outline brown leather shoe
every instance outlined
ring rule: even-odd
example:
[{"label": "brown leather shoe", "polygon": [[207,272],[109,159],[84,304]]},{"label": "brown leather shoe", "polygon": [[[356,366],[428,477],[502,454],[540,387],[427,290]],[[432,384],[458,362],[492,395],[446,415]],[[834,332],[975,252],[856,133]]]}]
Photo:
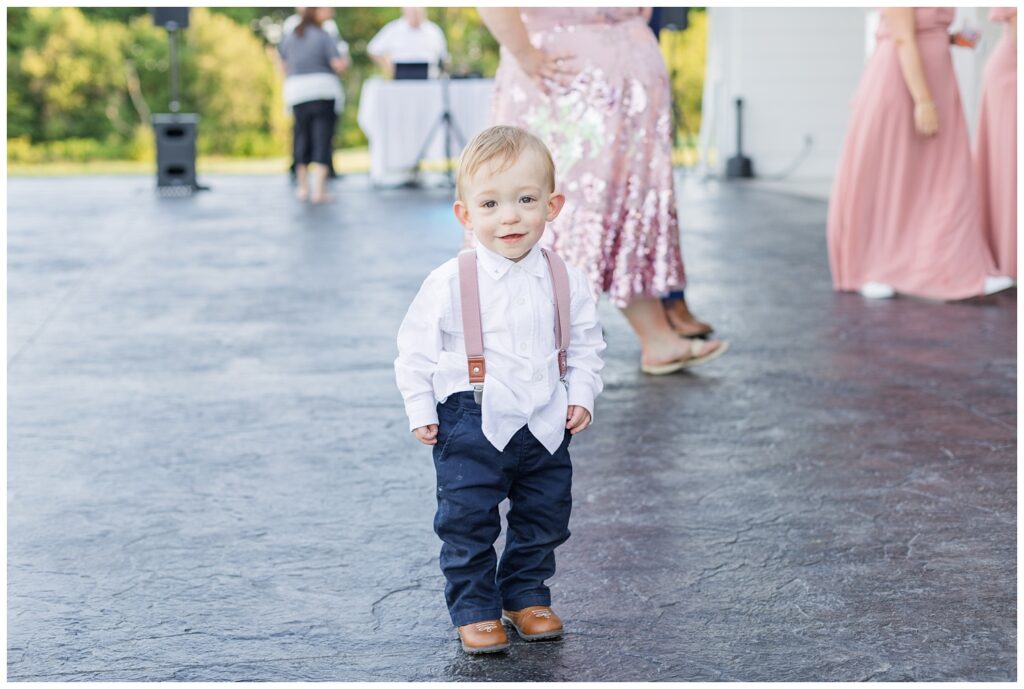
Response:
[{"label": "brown leather shoe", "polygon": [[560,619],[548,606],[530,606],[518,611],[503,610],[503,615],[514,627],[521,638],[528,641],[556,638],[563,635],[563,627]]},{"label": "brown leather shoe", "polygon": [[500,620],[489,620],[470,624],[458,627],[458,632],[462,643],[462,647],[465,652],[471,654],[479,654],[499,652],[505,650],[510,646],[503,624]]}]

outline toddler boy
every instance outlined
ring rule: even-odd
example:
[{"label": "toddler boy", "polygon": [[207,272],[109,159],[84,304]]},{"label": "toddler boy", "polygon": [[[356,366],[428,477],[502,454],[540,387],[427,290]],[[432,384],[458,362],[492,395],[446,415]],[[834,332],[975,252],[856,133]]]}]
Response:
[{"label": "toddler boy", "polygon": [[[602,391],[600,354],[605,348],[595,302],[584,274],[568,265],[570,336],[563,381],[555,337],[556,299],[548,261],[538,245],[547,222],[556,219],[565,197],[555,190],[554,165],[547,147],[534,135],[516,127],[498,126],[478,134],[463,151],[458,170],[455,216],[476,237],[475,261],[485,373],[482,396],[476,401],[467,363],[467,340],[462,311],[458,258],[450,260],[428,275],[399,328],[396,377],[412,430],[419,441],[432,446],[437,479],[435,531],[443,542],[440,558],[449,613],[467,653],[500,652],[508,647],[502,616],[528,641],[562,636],[562,623],[550,607],[550,593],[545,581],[555,573],[554,549],[569,537],[572,469],[568,449],[571,437],[591,425],[595,397]],[[500,533],[499,503],[509,498],[505,549],[499,563],[493,545]]]}]

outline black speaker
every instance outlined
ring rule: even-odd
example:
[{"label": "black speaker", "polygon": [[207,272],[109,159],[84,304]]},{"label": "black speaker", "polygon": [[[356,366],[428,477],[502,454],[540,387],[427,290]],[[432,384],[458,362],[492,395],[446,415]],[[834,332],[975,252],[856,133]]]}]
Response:
[{"label": "black speaker", "polygon": [[189,23],[189,7],[154,7],[150,8],[153,19],[154,25],[162,27],[168,30],[180,30],[188,27]]},{"label": "black speaker", "polygon": [[196,142],[198,115],[192,114],[154,114],[153,123],[156,140],[158,173],[157,188],[177,188],[198,189],[195,166],[196,160]]}]

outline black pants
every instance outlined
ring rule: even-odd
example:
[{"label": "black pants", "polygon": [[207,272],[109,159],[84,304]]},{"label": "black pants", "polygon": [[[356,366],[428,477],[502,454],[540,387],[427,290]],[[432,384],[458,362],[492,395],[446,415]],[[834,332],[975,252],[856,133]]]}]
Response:
[{"label": "black pants", "polygon": [[312,162],[330,166],[332,155],[332,140],[335,121],[334,99],[311,101],[298,104],[293,107],[294,119],[294,135],[293,156],[296,165],[307,165]]}]

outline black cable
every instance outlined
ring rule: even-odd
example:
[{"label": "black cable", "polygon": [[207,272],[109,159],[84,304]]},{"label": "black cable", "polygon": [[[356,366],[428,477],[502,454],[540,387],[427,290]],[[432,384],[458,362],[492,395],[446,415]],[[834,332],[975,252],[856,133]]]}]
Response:
[{"label": "black cable", "polygon": [[794,172],[805,160],[813,149],[813,138],[807,134],[804,139],[804,145],[802,149],[790,164],[780,172],[766,175],[758,175],[757,178],[772,181],[780,181],[786,178]]}]

